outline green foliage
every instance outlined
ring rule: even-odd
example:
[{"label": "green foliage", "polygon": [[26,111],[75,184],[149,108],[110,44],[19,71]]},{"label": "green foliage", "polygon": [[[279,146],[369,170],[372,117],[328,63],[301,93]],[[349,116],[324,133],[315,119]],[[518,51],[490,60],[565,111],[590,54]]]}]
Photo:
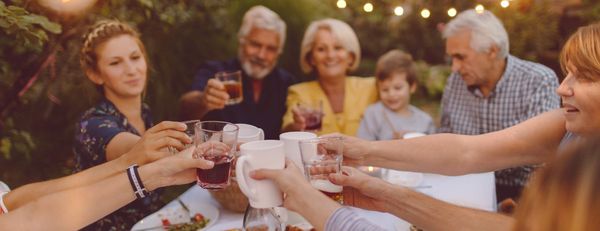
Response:
[{"label": "green foliage", "polygon": [[45,16],[32,14],[23,8],[15,6],[6,6],[5,2],[0,2],[0,28],[2,28],[2,32],[15,37],[17,41],[24,41],[26,47],[30,45],[42,47],[43,43],[48,41],[48,37],[47,32],[55,34],[61,33],[61,26],[58,24],[50,21]]},{"label": "green foliage", "polygon": [[[473,0],[440,1],[402,1],[406,13],[402,16],[394,16],[391,11],[398,0],[373,0],[375,11],[367,14],[361,9],[364,2],[349,0],[347,9],[338,9],[335,5],[336,0],[306,0],[292,1],[270,0],[131,0],[98,0],[91,11],[78,18],[51,17],[49,12],[40,11],[33,14],[19,1],[12,7],[0,1],[0,92],[7,92],[22,71],[31,68],[32,63],[51,45],[59,43],[60,49],[49,61],[32,86],[19,100],[0,124],[0,178],[15,187],[28,182],[52,178],[69,173],[73,164],[72,143],[75,124],[82,112],[94,105],[99,96],[78,65],[81,33],[99,19],[118,19],[139,28],[150,60],[149,84],[145,100],[152,109],[155,121],[178,120],[178,98],[190,88],[196,70],[204,61],[228,59],[237,55],[237,33],[244,11],[257,4],[265,5],[278,13],[288,25],[286,43],[279,63],[302,80],[309,79],[300,70],[298,60],[301,40],[305,29],[312,20],[328,17],[338,18],[350,24],[355,30],[361,43],[363,57],[360,67],[353,75],[373,76],[375,63],[379,56],[391,49],[401,49],[410,53],[418,62],[420,88],[414,98],[418,105],[431,105],[435,109],[442,92],[445,80],[450,72],[445,60],[445,45],[437,29],[439,24],[451,20],[445,13],[451,2],[460,11],[474,6]],[[532,60],[542,61],[556,59],[543,56],[549,51],[557,53],[559,40],[557,16],[547,12],[544,5],[525,9],[517,7],[504,9],[491,5],[487,7],[500,17],[509,31],[512,54]],[[586,11],[587,20],[600,18],[599,4],[589,1]],[[427,5],[432,13],[429,19],[420,18],[419,10]],[[52,20],[62,19],[63,27]],[[64,40],[58,41],[59,36],[67,35]],[[24,169],[35,169],[24,174]]]}]

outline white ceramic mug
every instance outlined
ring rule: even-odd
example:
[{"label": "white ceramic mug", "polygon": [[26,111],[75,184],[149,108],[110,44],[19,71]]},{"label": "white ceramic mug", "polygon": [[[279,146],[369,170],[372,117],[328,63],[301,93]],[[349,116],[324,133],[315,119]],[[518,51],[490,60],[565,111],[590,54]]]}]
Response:
[{"label": "white ceramic mug", "polygon": [[264,132],[262,129],[252,125],[238,123],[239,130],[238,133],[238,140],[237,138],[238,143],[244,143],[252,141],[264,140]]},{"label": "white ceramic mug", "polygon": [[278,140],[264,140],[262,141],[253,141],[240,145],[241,155],[238,159],[236,165],[236,173],[239,186],[242,192],[248,197],[250,205],[255,208],[268,208],[282,206],[283,202],[282,193],[272,180],[255,180],[249,177],[249,172],[258,169],[283,169],[285,165],[285,156],[283,146],[283,142]]},{"label": "white ceramic mug", "polygon": [[301,170],[302,174],[304,174],[304,169],[299,147],[299,141],[304,140],[316,138],[317,136],[316,134],[309,132],[286,132],[279,135],[280,140],[284,142],[284,147],[286,158],[292,160],[295,165]]}]

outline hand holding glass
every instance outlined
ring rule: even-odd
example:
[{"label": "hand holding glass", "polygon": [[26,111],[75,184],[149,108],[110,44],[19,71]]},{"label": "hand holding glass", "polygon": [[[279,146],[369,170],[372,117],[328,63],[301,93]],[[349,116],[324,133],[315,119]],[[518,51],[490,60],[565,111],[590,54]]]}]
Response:
[{"label": "hand holding glass", "polygon": [[322,101],[320,100],[315,103],[302,103],[297,105],[301,115],[304,119],[306,125],[304,130],[309,131],[320,131],[322,127],[323,109]]},{"label": "hand holding glass", "polygon": [[219,121],[205,121],[196,123],[195,130],[196,135],[195,140],[195,144],[194,157],[212,161],[215,163],[213,169],[197,169],[197,177],[198,185],[206,189],[222,189],[229,185],[231,163],[236,149],[238,129],[237,125],[231,123]]},{"label": "hand holding glass", "polygon": [[343,203],[343,195],[342,193],[343,187],[332,183],[329,180],[329,175],[335,173],[341,172],[342,154],[343,145],[341,137],[330,137],[326,138],[318,138],[306,140],[301,140],[299,143],[305,175],[313,187],[319,190],[334,200],[340,203]]},{"label": "hand holding glass", "polygon": [[215,78],[223,83],[226,91],[229,95],[229,99],[226,103],[226,105],[234,105],[243,102],[243,97],[242,78],[241,71],[236,71],[234,72],[219,72],[215,74]]}]

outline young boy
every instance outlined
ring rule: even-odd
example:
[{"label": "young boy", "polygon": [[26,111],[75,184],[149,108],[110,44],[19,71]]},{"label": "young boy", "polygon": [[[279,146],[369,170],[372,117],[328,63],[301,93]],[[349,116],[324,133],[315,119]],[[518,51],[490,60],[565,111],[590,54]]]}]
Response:
[{"label": "young boy", "polygon": [[357,134],[358,137],[369,140],[378,140],[401,139],[405,133],[414,132],[429,134],[434,133],[435,129],[432,118],[426,113],[410,104],[410,95],[415,92],[417,86],[415,65],[410,55],[399,50],[391,50],[378,59],[376,70],[377,85],[380,101],[371,105],[366,109]]}]

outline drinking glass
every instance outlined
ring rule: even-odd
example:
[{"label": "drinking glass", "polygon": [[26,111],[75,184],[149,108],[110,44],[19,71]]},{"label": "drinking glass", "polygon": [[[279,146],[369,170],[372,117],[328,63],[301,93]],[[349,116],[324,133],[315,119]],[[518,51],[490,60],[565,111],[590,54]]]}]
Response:
[{"label": "drinking glass", "polygon": [[281,231],[285,230],[285,223],[278,216],[275,210],[277,208],[255,208],[248,206],[245,212],[243,220],[243,229],[247,231]]},{"label": "drinking glass", "polygon": [[321,137],[307,140],[301,140],[299,143],[305,175],[312,186],[339,203],[343,205],[343,186],[336,185],[329,181],[329,174],[340,173],[343,156],[342,154],[343,146],[342,137]]},{"label": "drinking glass", "polygon": [[224,72],[219,72],[215,74],[215,78],[223,83],[226,91],[229,95],[229,99],[226,103],[226,105],[234,105],[243,102],[243,97],[242,78],[241,71],[236,71],[232,72],[222,71]]},{"label": "drinking glass", "polygon": [[[192,140],[193,142],[195,139],[195,124],[201,121],[198,120],[190,120],[186,121],[183,121],[181,122],[186,124],[186,130],[184,131]],[[177,149],[171,146],[168,146],[168,150],[171,154],[175,154],[179,152]],[[188,144],[184,145],[184,150],[189,148],[193,146],[193,143]]]},{"label": "drinking glass", "polygon": [[229,185],[231,164],[236,148],[237,140],[237,136],[239,128],[237,125],[228,122],[216,121],[205,121],[196,123],[195,128],[195,144],[194,157],[212,161],[215,163],[213,169],[197,169],[197,184],[203,188],[214,190],[223,189]]},{"label": "drinking glass", "polygon": [[[181,122],[186,124],[186,126],[187,126],[185,131],[184,132],[193,140],[195,140],[195,125],[201,121],[199,120],[187,120],[189,121],[185,121]],[[192,143],[190,144],[185,145],[184,149],[186,149],[194,145]]]},{"label": "drinking glass", "polygon": [[321,100],[313,103],[299,103],[298,106],[301,115],[305,120],[306,126],[304,130],[307,131],[312,131],[316,132],[321,130],[322,126],[322,119],[324,115],[323,110],[323,104]]}]

